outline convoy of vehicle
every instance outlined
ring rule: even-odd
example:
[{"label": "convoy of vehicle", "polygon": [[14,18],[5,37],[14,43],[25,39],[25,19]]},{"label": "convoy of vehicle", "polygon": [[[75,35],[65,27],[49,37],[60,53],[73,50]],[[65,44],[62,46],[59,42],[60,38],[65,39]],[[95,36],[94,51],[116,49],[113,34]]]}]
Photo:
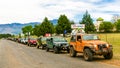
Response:
[{"label": "convoy of vehicle", "polygon": [[48,53],[48,51],[53,50],[53,51],[55,54],[63,52],[65,52],[65,51],[70,54],[71,57],[76,57],[77,55],[77,53],[83,53],[83,56],[86,61],[92,61],[94,56],[97,55],[103,56],[106,59],[112,59],[113,55],[113,50],[111,49],[113,49],[112,45],[108,44],[107,42],[101,41],[99,37],[95,34],[87,34],[81,33],[78,33],[71,35],[70,42],[69,42],[63,37],[58,36],[56,37],[57,36],[53,37],[55,36],[51,37],[41,37],[37,39],[32,38],[28,38],[24,39],[26,38],[12,39],[8,39],[11,40],[21,43],[26,44],[29,46],[36,46],[38,48],[45,49]]},{"label": "convoy of vehicle", "polygon": [[17,42],[27,44],[28,46],[32,46],[33,45],[37,47],[37,48],[46,49],[47,53],[50,49],[51,51],[52,49],[55,54],[58,53],[65,51],[70,54],[71,57],[76,57],[77,55],[77,53],[82,53],[85,60],[88,61],[92,61],[94,56],[97,55],[102,56],[106,59],[112,59],[113,55],[113,51],[112,49],[113,49],[112,45],[108,44],[107,42],[101,41],[99,37],[95,34],[85,34],[85,33],[82,29],[84,28],[84,25],[81,26],[80,24],[78,27],[83,28],[80,30],[81,29],[76,30],[76,25],[74,26],[72,26],[74,30],[72,31],[70,39],[70,42],[69,42],[63,37],[59,36],[55,36],[45,35],[49,37],[41,37],[37,39],[31,38],[20,38],[16,39]]}]

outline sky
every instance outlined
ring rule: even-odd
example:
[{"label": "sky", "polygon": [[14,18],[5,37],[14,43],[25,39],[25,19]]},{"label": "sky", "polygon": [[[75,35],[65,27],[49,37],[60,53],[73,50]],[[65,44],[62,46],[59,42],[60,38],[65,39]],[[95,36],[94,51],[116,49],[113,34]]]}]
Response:
[{"label": "sky", "polygon": [[17,22],[20,23],[38,22],[42,22],[45,17],[48,17],[49,20],[56,19],[58,19],[61,14],[65,14],[71,21],[75,21],[76,23],[80,21],[81,21],[82,17],[86,10],[88,11],[91,16],[91,17],[94,21],[98,18],[101,17],[106,21],[111,21],[111,20],[114,14],[115,15],[120,15],[120,0],[0,0],[0,24],[13,23]]}]

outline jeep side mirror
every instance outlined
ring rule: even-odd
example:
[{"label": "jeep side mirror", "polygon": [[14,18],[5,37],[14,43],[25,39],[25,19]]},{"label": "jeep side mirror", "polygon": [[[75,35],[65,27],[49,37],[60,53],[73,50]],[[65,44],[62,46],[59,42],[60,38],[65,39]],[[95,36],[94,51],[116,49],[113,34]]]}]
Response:
[{"label": "jeep side mirror", "polygon": [[97,40],[102,40],[100,38]]}]

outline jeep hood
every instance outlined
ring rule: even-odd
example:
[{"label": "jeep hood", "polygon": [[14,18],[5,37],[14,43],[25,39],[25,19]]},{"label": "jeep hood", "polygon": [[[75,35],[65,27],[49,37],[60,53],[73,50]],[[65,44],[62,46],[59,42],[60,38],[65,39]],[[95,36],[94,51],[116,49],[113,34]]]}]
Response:
[{"label": "jeep hood", "polygon": [[36,42],[36,40],[30,40],[30,42]]},{"label": "jeep hood", "polygon": [[53,43],[60,44],[68,44],[68,42],[55,42]]},{"label": "jeep hood", "polygon": [[100,40],[87,40],[89,41],[84,41],[84,43],[93,44],[97,44],[95,45],[102,44],[106,44],[108,43]]}]

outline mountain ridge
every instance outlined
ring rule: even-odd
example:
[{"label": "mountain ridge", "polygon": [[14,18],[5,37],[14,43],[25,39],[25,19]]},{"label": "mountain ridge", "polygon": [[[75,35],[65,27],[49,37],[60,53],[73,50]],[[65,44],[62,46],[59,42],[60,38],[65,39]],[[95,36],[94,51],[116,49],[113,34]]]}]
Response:
[{"label": "mountain ridge", "polygon": [[[29,25],[32,25],[34,28],[34,25],[41,24],[41,22],[36,22],[24,23],[25,24],[14,22],[16,23],[14,23],[8,24],[10,23],[6,24],[0,24],[0,34],[8,34],[6,33],[11,34],[18,34],[22,32],[22,29],[21,31],[22,27]],[[52,21],[50,22],[54,24],[52,25],[56,25],[57,23],[57,19],[49,20]]]}]

